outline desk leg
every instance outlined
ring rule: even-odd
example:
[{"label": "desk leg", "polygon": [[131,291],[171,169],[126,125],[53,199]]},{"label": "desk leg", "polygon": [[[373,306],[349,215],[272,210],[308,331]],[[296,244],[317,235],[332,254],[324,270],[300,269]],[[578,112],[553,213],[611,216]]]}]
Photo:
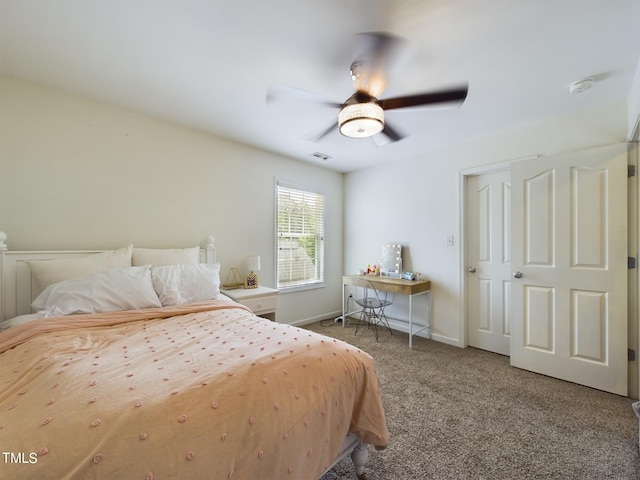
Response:
[{"label": "desk leg", "polygon": [[409,347],[411,350],[412,346],[412,334],[413,336],[412,327],[412,303],[413,295],[409,295]]},{"label": "desk leg", "polygon": [[345,289],[346,287],[344,283],[343,282],[342,289],[342,315],[341,320],[342,318],[342,326],[344,329],[346,321],[345,314]]},{"label": "desk leg", "polygon": [[427,324],[426,322],[427,328],[427,338],[431,339],[431,324],[430,326],[431,320],[431,293],[429,290],[427,293],[426,291],[427,303]]}]

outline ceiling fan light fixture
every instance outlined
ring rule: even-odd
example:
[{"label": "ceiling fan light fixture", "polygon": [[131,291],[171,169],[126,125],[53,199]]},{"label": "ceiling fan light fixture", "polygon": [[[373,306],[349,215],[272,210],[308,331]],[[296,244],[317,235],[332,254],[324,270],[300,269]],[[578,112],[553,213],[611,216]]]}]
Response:
[{"label": "ceiling fan light fixture", "polygon": [[384,127],[384,111],[381,106],[373,102],[367,102],[365,103],[356,103],[343,106],[339,112],[338,117],[339,130],[342,135],[353,138],[362,138],[369,137],[381,132]]}]

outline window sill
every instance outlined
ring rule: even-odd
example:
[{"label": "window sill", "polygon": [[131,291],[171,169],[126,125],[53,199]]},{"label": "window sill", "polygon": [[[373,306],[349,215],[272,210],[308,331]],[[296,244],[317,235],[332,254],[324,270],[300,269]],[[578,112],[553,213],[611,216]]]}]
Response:
[{"label": "window sill", "polygon": [[310,284],[282,287],[278,288],[279,294],[284,294],[291,293],[308,290],[323,288],[326,286],[324,282],[319,282],[317,283]]}]

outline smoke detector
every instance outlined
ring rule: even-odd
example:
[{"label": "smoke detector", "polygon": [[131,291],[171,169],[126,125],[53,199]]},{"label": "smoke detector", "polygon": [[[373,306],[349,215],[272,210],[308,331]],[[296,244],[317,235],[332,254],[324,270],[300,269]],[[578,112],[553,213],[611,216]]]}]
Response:
[{"label": "smoke detector", "polygon": [[591,78],[585,78],[587,79],[580,80],[572,83],[569,87],[569,91],[571,94],[575,94],[583,92],[591,88],[594,84],[594,80]]}]

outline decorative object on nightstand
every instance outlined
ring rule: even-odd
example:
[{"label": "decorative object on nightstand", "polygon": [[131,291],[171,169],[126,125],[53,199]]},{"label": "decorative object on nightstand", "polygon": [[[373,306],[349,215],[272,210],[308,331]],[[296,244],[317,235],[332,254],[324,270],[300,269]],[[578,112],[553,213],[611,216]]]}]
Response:
[{"label": "decorative object on nightstand", "polygon": [[261,317],[274,321],[276,321],[276,314],[278,290],[263,286],[259,286],[253,289],[245,289],[221,290],[221,293],[229,297],[236,302],[250,308],[252,312]]},{"label": "decorative object on nightstand", "polygon": [[238,268],[234,267],[230,269],[225,282],[222,286],[222,288],[227,289],[235,289],[243,287],[244,283],[242,279],[241,274]]},{"label": "decorative object on nightstand", "polygon": [[256,275],[255,271],[260,271],[260,255],[253,255],[246,258],[245,265],[246,263],[246,268],[250,273],[244,276],[244,289],[253,289],[259,287],[257,273]]}]

